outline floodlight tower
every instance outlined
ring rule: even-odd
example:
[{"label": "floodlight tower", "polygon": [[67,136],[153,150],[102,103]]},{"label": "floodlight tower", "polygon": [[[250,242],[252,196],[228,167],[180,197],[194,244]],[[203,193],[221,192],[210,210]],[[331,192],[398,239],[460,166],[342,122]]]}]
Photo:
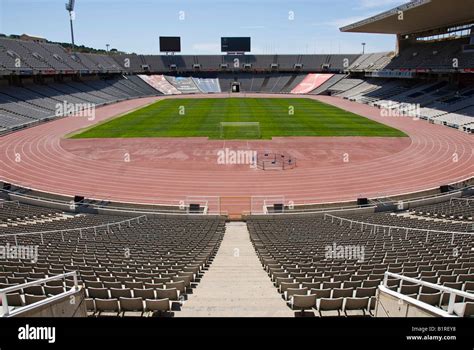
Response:
[{"label": "floodlight tower", "polygon": [[65,4],[66,10],[69,12],[70,22],[71,37],[72,43],[72,50],[74,50],[75,46],[74,38],[73,21],[75,18],[74,7],[75,9],[75,0],[69,0],[68,3]]}]

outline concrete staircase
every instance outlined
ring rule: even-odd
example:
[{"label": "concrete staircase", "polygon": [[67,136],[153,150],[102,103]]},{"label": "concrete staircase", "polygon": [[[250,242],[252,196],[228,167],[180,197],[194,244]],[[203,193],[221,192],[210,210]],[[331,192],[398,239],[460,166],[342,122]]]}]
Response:
[{"label": "concrete staircase", "polygon": [[209,269],[204,275],[198,286],[185,302],[180,312],[176,313],[176,317],[294,317],[294,313],[280,296],[263,269],[251,243],[248,230],[246,224],[242,222],[232,222],[227,224],[225,236],[216,257]]}]

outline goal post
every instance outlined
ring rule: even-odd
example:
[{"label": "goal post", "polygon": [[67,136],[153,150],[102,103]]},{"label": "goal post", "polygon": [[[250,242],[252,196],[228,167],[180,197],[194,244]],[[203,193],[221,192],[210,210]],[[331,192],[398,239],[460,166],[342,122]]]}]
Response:
[{"label": "goal post", "polygon": [[259,122],[221,122],[219,126],[220,134],[220,139],[261,139],[261,130]]}]

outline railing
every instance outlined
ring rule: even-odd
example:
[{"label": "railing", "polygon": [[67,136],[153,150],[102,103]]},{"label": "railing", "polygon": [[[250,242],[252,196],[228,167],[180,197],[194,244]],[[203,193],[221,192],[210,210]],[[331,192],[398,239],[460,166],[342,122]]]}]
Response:
[{"label": "railing", "polygon": [[18,201],[10,201],[0,200],[0,208],[3,208],[5,204],[15,204],[18,209],[20,206],[20,202]]},{"label": "railing", "polygon": [[[389,272],[385,272],[383,283],[382,282],[383,291],[392,295],[397,294],[396,296],[410,302],[419,307],[435,313],[440,316],[451,317],[454,315],[454,306],[457,296],[469,299],[474,300],[474,294],[466,292],[420,280]],[[401,295],[400,291],[404,281],[427,287],[441,291],[441,292],[449,294],[449,300],[447,312],[442,309],[422,302],[418,300],[402,294]],[[389,289],[388,286],[388,278],[391,277],[401,280],[400,286],[396,292]]]},{"label": "railing", "polygon": [[[59,275],[46,278],[27,283],[5,288],[0,290],[0,298],[2,301],[3,315],[0,317],[11,317],[22,312],[30,310],[55,300],[59,300],[65,297],[70,296],[79,291],[79,287],[78,283],[77,272],[73,271]],[[7,294],[9,294],[25,288],[40,285],[49,282],[64,279],[68,277],[73,277],[74,282],[74,286],[70,290],[46,299],[37,302],[32,304],[16,308],[11,312],[9,308],[8,303]]]},{"label": "railing", "polygon": [[[354,205],[343,206],[344,203],[332,203],[318,202],[311,198],[302,198],[295,201],[286,200],[284,203],[286,208],[291,206],[291,209],[278,214],[290,214],[295,213],[308,214],[339,211],[354,209],[366,209],[375,208],[375,202],[372,206],[362,207]],[[473,190],[473,185],[467,185],[446,193],[439,193],[407,199],[398,199],[393,197],[406,196],[411,193],[395,194],[390,197],[381,197],[375,198],[372,195],[369,199],[373,202],[378,199],[380,203],[384,202],[391,201],[398,206],[402,204],[405,206],[421,201],[432,199],[441,199],[446,197],[446,202],[452,195],[461,195],[464,191]],[[252,196],[252,201],[266,198],[266,196]],[[334,207],[315,207],[323,205],[327,205],[334,204]],[[267,212],[264,208],[263,211],[264,214],[277,214],[275,213]],[[474,180],[474,177],[469,177],[468,180],[464,179],[464,181],[470,181]],[[282,195],[278,196],[267,196],[272,197],[285,198],[285,196]],[[361,194],[361,198],[365,197],[365,195]],[[263,214],[259,213],[255,212],[255,214]],[[311,207],[309,208],[303,208],[305,207]],[[434,190],[435,188],[430,189]]]},{"label": "railing", "polygon": [[[174,201],[171,203],[167,203],[163,202],[158,204],[149,204],[150,208],[140,207],[131,207],[134,205],[146,205],[148,204],[136,203],[131,203],[123,202],[124,206],[103,205],[90,203],[88,207],[98,210],[102,209],[113,212],[124,213],[149,214],[183,215],[189,214],[178,201]],[[8,190],[0,190],[9,194],[27,199],[31,199],[38,202],[42,202],[46,204],[56,204],[69,206],[70,210],[74,210],[76,204],[73,200],[69,201],[51,198],[46,198]],[[99,202],[107,202],[112,200],[104,198],[99,199],[95,198],[88,198],[88,199]],[[30,190],[37,191],[32,188],[18,186],[24,190]],[[50,193],[59,196],[64,196],[56,193]],[[129,207],[124,205],[131,205]],[[167,207],[166,209],[160,207]],[[205,215],[210,214],[206,212]],[[153,208],[154,205],[157,208]]]},{"label": "railing", "polygon": [[456,200],[458,201],[473,202],[474,202],[474,198],[452,198],[450,199],[450,203],[452,206],[452,202]]},{"label": "railing", "polygon": [[82,232],[86,230],[94,230],[94,233],[97,234],[97,230],[105,227],[108,234],[110,232],[110,228],[115,227],[119,227],[119,231],[123,225],[128,225],[129,228],[133,222],[137,222],[139,224],[141,220],[146,220],[148,219],[146,215],[135,217],[135,218],[124,220],[123,221],[104,224],[89,227],[73,228],[69,229],[48,231],[34,232],[23,233],[11,234],[6,234],[0,235],[0,238],[7,237],[5,238],[14,237],[15,239],[15,244],[18,245],[18,237],[36,235],[40,235],[42,244],[44,244],[44,234],[60,233],[61,235],[62,242],[65,242],[64,235],[65,233],[74,232],[79,232],[80,238],[82,238]]},{"label": "railing", "polygon": [[426,233],[426,242],[428,242],[429,236],[430,233],[437,234],[448,234],[452,235],[452,239],[451,243],[453,244],[456,235],[474,235],[474,233],[466,232],[448,231],[444,231],[428,229],[411,228],[407,227],[399,226],[395,226],[376,224],[357,221],[345,218],[339,217],[327,213],[323,215],[325,222],[327,218],[331,218],[331,222],[334,223],[334,221],[339,221],[339,225],[342,226],[343,222],[349,223],[350,228],[360,225],[360,230],[364,231],[369,228],[371,229],[371,233],[379,233],[379,229],[383,229],[384,234],[388,228],[388,234],[390,234],[392,230],[405,231],[406,235],[406,239],[408,239],[408,233],[411,231],[415,231],[419,232]]}]

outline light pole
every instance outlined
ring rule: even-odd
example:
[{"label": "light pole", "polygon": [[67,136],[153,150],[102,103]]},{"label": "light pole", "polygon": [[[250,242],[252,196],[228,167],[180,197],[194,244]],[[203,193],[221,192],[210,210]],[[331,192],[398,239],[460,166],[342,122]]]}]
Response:
[{"label": "light pole", "polygon": [[72,43],[72,50],[73,52],[75,47],[74,34],[73,25],[73,21],[75,18],[74,7],[75,9],[75,0],[69,0],[68,3],[65,4],[66,9],[69,13],[70,21],[71,39]]},{"label": "light pole", "polygon": [[362,44],[363,50],[362,54],[365,54],[365,48],[366,44],[364,41]]}]

